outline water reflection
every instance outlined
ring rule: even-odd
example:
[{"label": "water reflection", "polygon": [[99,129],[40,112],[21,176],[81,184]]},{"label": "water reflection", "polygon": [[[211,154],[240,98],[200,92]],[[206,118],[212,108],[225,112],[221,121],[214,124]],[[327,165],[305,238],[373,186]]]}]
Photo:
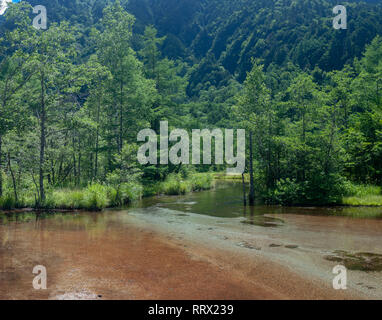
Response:
[{"label": "water reflection", "polygon": [[[166,208],[184,212],[189,212],[224,218],[247,217],[249,221],[259,221],[266,218],[260,216],[276,214],[295,214],[319,216],[339,216],[357,218],[365,218],[382,219],[382,207],[291,207],[273,206],[257,205],[253,207],[244,207],[242,199],[242,183],[221,181],[216,184],[216,188],[213,190],[188,194],[184,196],[161,196],[144,199],[134,206],[146,208],[154,206]],[[279,224],[280,221],[269,221],[269,223],[273,222]]]},{"label": "water reflection", "polygon": [[164,208],[176,211],[177,216],[193,213],[217,217],[230,218],[245,217],[243,223],[267,227],[283,226],[283,220],[270,215],[283,215],[287,214],[313,216],[333,216],[357,218],[382,219],[382,208],[378,207],[289,207],[257,205],[253,207],[242,205],[242,184],[233,182],[218,182],[214,190],[192,193],[182,196],[163,196],[146,198],[136,203],[126,210],[116,209],[99,212],[44,212],[0,213],[0,225],[12,223],[18,224],[22,223],[33,222],[37,225],[43,221],[50,220],[50,228],[64,228],[70,230],[104,230],[111,226],[128,224],[128,218],[127,211],[136,208],[142,208],[144,213],[156,213],[155,208]]}]

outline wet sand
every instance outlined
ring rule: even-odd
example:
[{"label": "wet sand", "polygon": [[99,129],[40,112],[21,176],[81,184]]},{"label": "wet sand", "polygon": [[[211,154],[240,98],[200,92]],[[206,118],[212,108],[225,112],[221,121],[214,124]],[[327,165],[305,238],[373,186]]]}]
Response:
[{"label": "wet sand", "polygon": [[[0,299],[210,299],[333,299],[380,298],[378,285],[374,285],[373,294],[369,294],[367,290],[350,285],[348,290],[333,290],[331,283],[331,270],[333,263],[327,262],[306,242],[296,248],[274,247],[268,246],[275,241],[284,244],[293,243],[286,236],[288,229],[266,228],[247,226],[234,219],[223,219],[191,214],[183,215],[171,210],[157,208],[149,210],[154,214],[146,214],[140,210],[120,211],[108,211],[101,213],[83,213],[76,215],[67,214],[57,219],[44,219],[33,221],[0,225]],[[32,286],[33,275],[32,270],[35,265],[43,265],[47,268],[48,290],[34,290]],[[374,279],[368,274],[363,283]],[[375,232],[379,233],[380,228],[376,227]],[[377,275],[376,282],[382,278]],[[291,225],[300,225],[295,221]]]}]

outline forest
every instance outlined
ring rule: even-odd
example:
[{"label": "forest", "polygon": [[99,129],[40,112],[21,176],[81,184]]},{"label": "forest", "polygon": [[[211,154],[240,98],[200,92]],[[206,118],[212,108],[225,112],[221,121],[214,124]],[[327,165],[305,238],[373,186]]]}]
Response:
[{"label": "forest", "polygon": [[[192,0],[86,0],[31,0],[10,4],[0,21],[0,209],[35,207],[43,208],[94,209],[124,205],[142,197],[160,194],[180,194],[212,188],[215,180],[225,169],[225,165],[140,165],[137,160],[137,133],[146,127],[158,132],[161,120],[169,121],[169,128],[196,129],[230,128],[247,130],[246,169],[243,177],[224,177],[249,181],[249,202],[284,205],[382,205],[382,5],[377,1],[345,1],[348,12],[348,30],[335,30],[332,26],[334,1],[330,0]],[[47,6],[48,29],[34,29],[32,8],[36,5]]]}]

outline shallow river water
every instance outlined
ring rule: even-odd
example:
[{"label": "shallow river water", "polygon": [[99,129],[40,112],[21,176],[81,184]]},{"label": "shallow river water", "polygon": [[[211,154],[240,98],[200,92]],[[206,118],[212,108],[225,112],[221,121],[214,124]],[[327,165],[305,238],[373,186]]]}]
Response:
[{"label": "shallow river water", "polygon": [[[242,283],[239,276],[232,276],[231,280],[216,270],[215,265],[222,261],[211,264],[208,260],[182,253],[179,248],[179,241],[185,251],[187,241],[209,245],[212,251],[226,250],[256,259],[265,257],[271,261],[299,271],[301,275],[328,282],[332,276],[331,267],[337,264],[344,264],[349,268],[354,279],[351,285],[352,294],[375,298],[382,298],[382,208],[310,208],[259,206],[249,209],[242,206],[241,183],[217,183],[216,189],[182,196],[167,196],[148,198],[125,209],[106,210],[102,212],[48,213],[25,212],[21,213],[0,213],[0,299],[41,299],[81,299],[190,298],[253,298],[275,298],[266,289],[262,295],[256,296],[254,288]],[[35,291],[31,284],[34,276],[31,271],[35,265],[44,265],[48,271],[48,291]],[[190,285],[199,269],[204,270],[206,279],[200,278],[200,288],[197,282]],[[214,285],[203,291],[203,281],[213,281]],[[314,298],[327,297],[319,291]],[[237,294],[232,288],[229,296],[226,289],[237,287]],[[173,246],[171,242],[178,242],[178,247]]]}]

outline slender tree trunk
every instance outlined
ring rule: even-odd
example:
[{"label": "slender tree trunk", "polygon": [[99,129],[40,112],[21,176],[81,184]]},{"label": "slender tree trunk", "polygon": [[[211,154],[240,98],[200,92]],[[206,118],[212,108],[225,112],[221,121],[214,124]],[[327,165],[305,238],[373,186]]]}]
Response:
[{"label": "slender tree trunk", "polygon": [[9,151],[8,153],[8,166],[11,174],[13,186],[14,193],[16,205],[18,204],[18,198],[17,191],[16,182],[13,170],[11,164],[11,159],[10,161],[11,157]]},{"label": "slender tree trunk", "polygon": [[81,183],[81,160],[82,156],[81,151],[81,145],[80,134],[78,137],[78,149],[79,147],[78,152],[79,152],[78,157],[78,173],[77,184],[80,185]]},{"label": "slender tree trunk", "polygon": [[41,133],[40,138],[40,151],[39,174],[40,194],[40,198],[41,202],[45,201],[44,177],[44,170],[43,165],[44,167],[45,145],[46,138],[45,135],[46,116],[45,95],[44,75],[42,72],[41,79],[41,103],[40,126]]},{"label": "slender tree trunk", "polygon": [[118,149],[119,153],[121,153],[123,145],[123,84],[121,80],[120,89],[120,125],[119,132],[119,144]]},{"label": "slender tree trunk", "polygon": [[245,207],[247,204],[246,197],[246,193],[245,182],[244,173],[242,173],[242,179],[243,195],[243,203]]},{"label": "slender tree trunk", "polygon": [[73,143],[73,156],[72,154],[73,160],[73,179],[75,186],[77,183],[77,162],[75,153],[76,149],[75,144],[75,139],[73,135],[72,145]]},{"label": "slender tree trunk", "polygon": [[39,187],[38,186],[35,179],[34,174],[31,170],[31,174],[32,180],[36,188],[37,194],[37,198],[40,199]]},{"label": "slender tree trunk", "polygon": [[52,179],[52,183],[54,186],[56,181],[55,178],[55,165],[53,159],[51,159],[51,171]]},{"label": "slender tree trunk", "polygon": [[3,189],[2,172],[2,137],[0,134],[0,197],[1,197],[3,193]]},{"label": "slender tree trunk", "polygon": [[302,115],[302,138],[303,142],[304,150],[302,154],[302,181],[305,181],[306,179],[306,173],[305,166],[306,168],[305,161],[305,151],[306,143],[305,145],[306,139],[306,127],[305,110]]},{"label": "slender tree trunk", "polygon": [[271,157],[272,159],[271,150],[271,146],[272,126],[272,121],[271,116],[269,111],[268,115],[269,119],[267,120],[269,121],[268,126],[269,124],[268,131],[267,144],[268,148],[267,153],[267,189],[269,190],[272,186],[274,179],[272,170]]},{"label": "slender tree trunk", "polygon": [[250,132],[249,135],[249,164],[250,182],[249,201],[249,205],[252,206],[254,206],[255,202],[254,181],[253,162],[253,141],[252,132]]},{"label": "slender tree trunk", "polygon": [[99,125],[100,117],[100,102],[98,103],[97,114],[97,122],[96,139],[95,157],[95,164],[94,177],[97,178],[98,174],[98,161],[99,143],[99,129],[100,123]]}]

